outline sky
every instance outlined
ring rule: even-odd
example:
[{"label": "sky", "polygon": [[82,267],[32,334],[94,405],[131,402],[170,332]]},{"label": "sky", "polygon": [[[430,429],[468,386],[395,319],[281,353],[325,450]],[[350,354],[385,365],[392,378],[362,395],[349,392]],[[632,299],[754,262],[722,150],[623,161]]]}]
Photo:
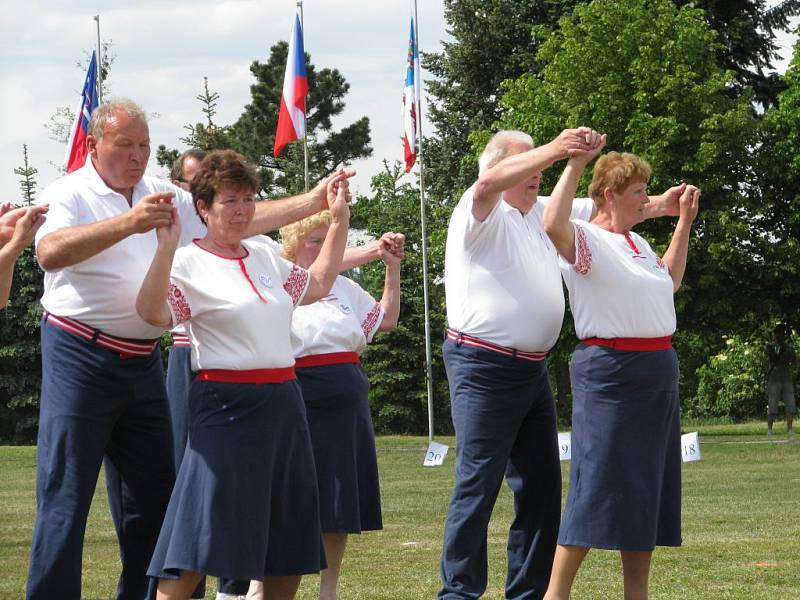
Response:
[{"label": "sky", "polygon": [[[35,176],[40,190],[60,175],[51,163],[61,164],[66,147],[50,139],[45,126],[58,106],[76,106],[86,71],[75,66],[96,43],[94,15],[99,14],[103,39],[111,39],[116,57],[110,76],[111,96],[131,97],[149,113],[159,113],[150,122],[152,151],[148,174],[160,176],[165,173],[155,162],[155,150],[159,144],[183,150],[184,125],[204,121],[196,96],[202,91],[203,77],[208,77],[210,88],[219,94],[217,124],[233,124],[250,99],[252,60],[267,61],[272,44],[289,38],[296,7],[294,0],[156,0],[114,1],[2,0],[3,18],[0,22],[0,87],[4,92],[0,97],[0,200],[19,200],[19,178],[12,170],[22,164],[22,144],[28,144],[29,164],[39,170]],[[368,194],[370,178],[382,170],[384,161],[402,160],[402,126],[400,114],[411,4],[409,0],[308,0],[304,2],[305,48],[317,68],[336,67],[351,85],[344,113],[333,123],[338,130],[365,115],[371,120],[373,157],[353,163],[358,174],[353,183],[356,193]],[[441,50],[442,40],[448,40],[442,0],[418,0],[420,50],[431,52]],[[785,59],[776,67],[784,72],[795,36],[782,36]],[[423,133],[432,133],[431,125],[423,121]]]}]

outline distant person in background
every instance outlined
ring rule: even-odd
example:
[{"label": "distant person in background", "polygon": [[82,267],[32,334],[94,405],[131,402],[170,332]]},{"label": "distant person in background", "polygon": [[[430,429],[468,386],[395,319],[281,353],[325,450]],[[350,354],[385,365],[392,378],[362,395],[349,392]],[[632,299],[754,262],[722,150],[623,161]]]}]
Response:
[{"label": "distant person in background", "polygon": [[44,213],[48,210],[48,206],[35,206],[13,209],[11,203],[1,203],[0,208],[0,309],[4,308],[8,302],[12,284],[14,267],[17,259],[24,249],[32,242],[36,232],[43,223],[45,219]]},{"label": "distant person in background", "polygon": [[186,191],[190,191],[190,184],[207,153],[203,150],[196,148],[191,148],[182,153],[175,162],[171,170],[170,175],[172,183],[177,186]]},{"label": "distant person in background", "polygon": [[791,329],[787,324],[780,324],[774,330],[772,340],[767,347],[767,353],[770,364],[770,370],[767,383],[768,405],[768,435],[773,435],[773,422],[778,413],[779,400],[783,400],[785,409],[788,435],[793,437],[793,417],[796,410],[793,382],[793,368],[796,363],[796,355],[790,339]]}]

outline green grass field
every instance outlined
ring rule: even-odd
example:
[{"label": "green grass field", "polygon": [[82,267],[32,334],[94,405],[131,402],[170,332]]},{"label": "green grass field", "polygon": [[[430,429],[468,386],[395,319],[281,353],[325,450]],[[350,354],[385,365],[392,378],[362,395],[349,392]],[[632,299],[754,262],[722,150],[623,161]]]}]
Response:
[{"label": "green grass field", "polygon": [[[800,598],[800,442],[786,443],[785,425],[767,440],[764,424],[715,425],[683,428],[687,431],[699,429],[704,461],[683,464],[683,548],[656,550],[651,581],[652,599],[690,599],[795,600]],[[346,558],[340,596],[342,600],[401,600],[434,598],[438,587],[438,564],[444,518],[453,483],[454,455],[449,455],[443,467],[424,469],[421,465],[428,439],[413,437],[385,437],[378,439],[385,530],[352,537]],[[31,533],[35,512],[35,447],[0,447],[0,598],[17,600],[23,597]],[[83,598],[113,599],[118,569],[117,545],[101,478],[90,515],[83,560]],[[573,594],[574,599],[599,599],[623,597],[618,553],[594,550],[579,574]],[[505,486],[496,506],[489,533],[490,570],[486,598],[503,598],[506,531],[511,518],[512,498]],[[315,598],[317,578],[307,577],[297,598],[308,600]],[[569,463],[562,463],[566,490]],[[209,586],[207,598],[213,598],[213,583]],[[438,440],[452,445],[453,440],[445,438]]]}]

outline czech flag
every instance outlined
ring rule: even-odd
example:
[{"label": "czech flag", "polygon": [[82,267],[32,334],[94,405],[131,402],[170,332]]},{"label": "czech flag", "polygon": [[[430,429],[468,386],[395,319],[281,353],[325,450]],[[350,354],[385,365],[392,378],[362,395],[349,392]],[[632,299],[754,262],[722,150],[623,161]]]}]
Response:
[{"label": "czech flag", "polygon": [[71,173],[84,165],[87,154],[87,148],[86,141],[91,114],[99,106],[96,91],[97,87],[97,65],[95,52],[93,52],[85,80],[78,109],[71,130],[65,158],[66,172]]},{"label": "czech flag", "polygon": [[402,106],[403,133],[405,164],[405,172],[410,172],[416,160],[417,105],[419,98],[419,56],[415,41],[414,24],[413,16],[411,22],[405,81]]},{"label": "czech flag", "polygon": [[296,15],[294,26],[289,46],[279,114],[275,138],[274,153],[275,158],[279,155],[284,146],[290,142],[304,137],[306,124],[305,109],[305,98],[308,93],[308,83],[304,50],[303,38],[299,15]]}]

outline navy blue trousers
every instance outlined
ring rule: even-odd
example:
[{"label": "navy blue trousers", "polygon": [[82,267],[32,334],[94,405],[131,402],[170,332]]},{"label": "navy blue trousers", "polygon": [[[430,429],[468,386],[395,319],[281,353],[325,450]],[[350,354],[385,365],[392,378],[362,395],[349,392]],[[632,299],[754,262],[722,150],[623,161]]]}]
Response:
[{"label": "navy blue trousers", "polygon": [[561,477],[558,453],[555,409],[545,361],[533,362],[445,340],[443,351],[450,389],[452,417],[456,435],[456,482],[445,525],[441,570],[443,586],[437,598],[451,600],[480,598],[487,588],[487,528],[504,475],[514,495],[515,518],[510,526],[507,549],[508,569],[505,598],[517,600],[541,599],[548,585],[560,520]]},{"label": "navy blue trousers", "polygon": [[121,358],[119,354],[97,346],[43,321],[41,329],[42,369],[43,374],[37,447],[37,513],[33,536],[26,597],[30,600],[80,600],[82,551],[86,523],[101,464],[105,464],[108,499],[119,542],[122,570],[117,589],[117,600],[141,600],[152,593],[152,583],[145,575],[162,522],[175,478],[171,439],[159,349],[147,357]]},{"label": "navy blue trousers", "polygon": [[[187,444],[190,415],[189,404],[189,390],[195,374],[191,371],[191,348],[187,346],[173,346],[168,354],[166,384],[173,441],[174,456],[176,471],[180,468]],[[218,578],[217,590],[220,592],[236,595],[243,595],[247,593],[250,582]],[[191,598],[203,598],[205,594],[205,577],[193,594]]]}]

